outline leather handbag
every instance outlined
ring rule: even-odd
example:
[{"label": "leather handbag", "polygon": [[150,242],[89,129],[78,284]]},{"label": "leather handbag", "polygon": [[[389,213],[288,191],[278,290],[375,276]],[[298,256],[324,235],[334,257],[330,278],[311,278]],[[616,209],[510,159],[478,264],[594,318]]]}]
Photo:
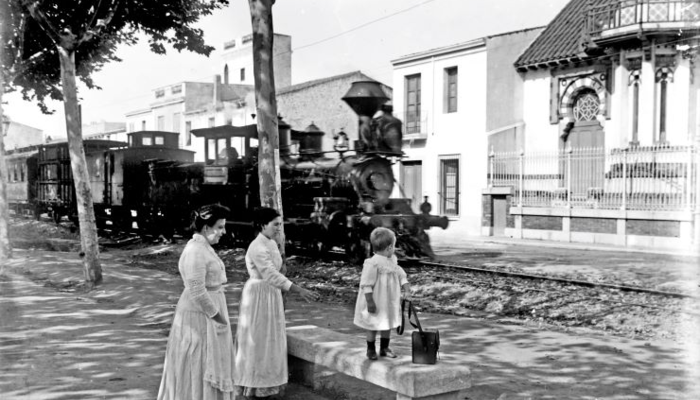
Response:
[{"label": "leather handbag", "polygon": [[[439,330],[433,331],[427,331],[422,328],[416,311],[411,301],[403,300],[401,305],[402,321],[401,326],[397,328],[397,334],[402,335],[404,331],[404,311],[407,306],[408,310],[408,320],[411,325],[419,330],[412,333],[412,362],[416,364],[434,364],[437,362],[440,343]],[[415,325],[411,320],[412,315],[415,320]]]}]

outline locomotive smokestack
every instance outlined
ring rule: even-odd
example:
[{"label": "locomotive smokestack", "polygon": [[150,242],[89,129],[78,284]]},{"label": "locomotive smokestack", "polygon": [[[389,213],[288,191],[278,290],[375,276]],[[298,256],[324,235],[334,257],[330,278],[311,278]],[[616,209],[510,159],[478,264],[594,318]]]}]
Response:
[{"label": "locomotive smokestack", "polygon": [[371,124],[371,119],[382,104],[386,103],[389,99],[383,91],[379,82],[375,81],[358,81],[352,83],[351,87],[342,100],[346,102],[358,115],[359,122],[358,127],[358,140],[355,145],[356,151],[376,151],[378,148],[377,137],[372,133]]},{"label": "locomotive smokestack", "polygon": [[379,82],[375,81],[357,81],[352,83],[351,87],[344,97],[341,99],[344,101],[360,116],[372,117],[382,104],[386,103],[389,99],[383,91]]}]

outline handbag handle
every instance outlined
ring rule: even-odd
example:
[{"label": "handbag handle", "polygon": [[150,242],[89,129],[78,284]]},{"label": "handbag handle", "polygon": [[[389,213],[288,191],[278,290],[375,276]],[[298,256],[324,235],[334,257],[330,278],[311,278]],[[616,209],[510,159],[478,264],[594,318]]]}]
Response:
[{"label": "handbag handle", "polygon": [[[418,318],[418,315],[411,301],[407,300],[402,300],[401,307],[401,312],[402,320],[401,324],[397,329],[397,334],[402,335],[404,331],[405,325],[404,314],[404,310],[406,307],[406,303],[408,303],[408,321],[413,327],[418,329],[421,335],[423,335],[422,327]],[[411,320],[412,315],[414,316],[416,323],[414,324]]]}]

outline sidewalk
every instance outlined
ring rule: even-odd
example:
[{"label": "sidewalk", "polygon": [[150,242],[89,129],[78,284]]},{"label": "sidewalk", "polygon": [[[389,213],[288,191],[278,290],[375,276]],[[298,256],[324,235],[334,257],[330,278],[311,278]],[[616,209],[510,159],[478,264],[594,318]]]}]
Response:
[{"label": "sidewalk", "polygon": [[[105,283],[90,293],[81,293],[72,286],[56,291],[70,280],[79,281],[82,275],[79,260],[73,253],[29,252],[18,250],[5,279],[0,278],[2,314],[0,325],[0,391],[2,399],[74,399],[78,398],[153,399],[157,391],[165,348],[166,335],[182,285],[179,277],[153,270],[130,267],[118,252],[102,253]],[[513,321],[490,320],[444,315],[420,314],[423,325],[441,332],[441,362],[466,364],[472,369],[473,385],[468,394],[470,400],[493,399],[700,399],[700,360],[697,344],[693,348],[662,340],[647,342],[602,335],[590,331],[570,332],[548,331]],[[363,332],[352,324],[352,308],[316,303],[304,303],[291,298],[287,305],[287,326],[316,325],[357,336],[357,346],[364,346]],[[335,375],[332,389],[348,398],[365,400],[391,398],[386,392],[373,386]],[[231,315],[235,320],[242,282],[233,282],[226,288]],[[402,356],[410,356],[410,334],[392,337],[393,348]],[[288,399],[322,399],[304,388],[291,385]],[[50,281],[52,288],[41,286]]]}]

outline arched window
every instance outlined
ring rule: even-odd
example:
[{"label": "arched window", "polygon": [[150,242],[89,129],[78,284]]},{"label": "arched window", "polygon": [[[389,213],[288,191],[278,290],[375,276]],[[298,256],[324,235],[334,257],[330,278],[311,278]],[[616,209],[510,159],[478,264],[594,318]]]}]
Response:
[{"label": "arched window", "polygon": [[581,90],[576,97],[573,104],[573,114],[575,121],[594,121],[600,110],[600,100],[595,90],[587,88]]},{"label": "arched window", "polygon": [[229,84],[229,70],[228,65],[225,65],[224,70],[224,84]]}]

